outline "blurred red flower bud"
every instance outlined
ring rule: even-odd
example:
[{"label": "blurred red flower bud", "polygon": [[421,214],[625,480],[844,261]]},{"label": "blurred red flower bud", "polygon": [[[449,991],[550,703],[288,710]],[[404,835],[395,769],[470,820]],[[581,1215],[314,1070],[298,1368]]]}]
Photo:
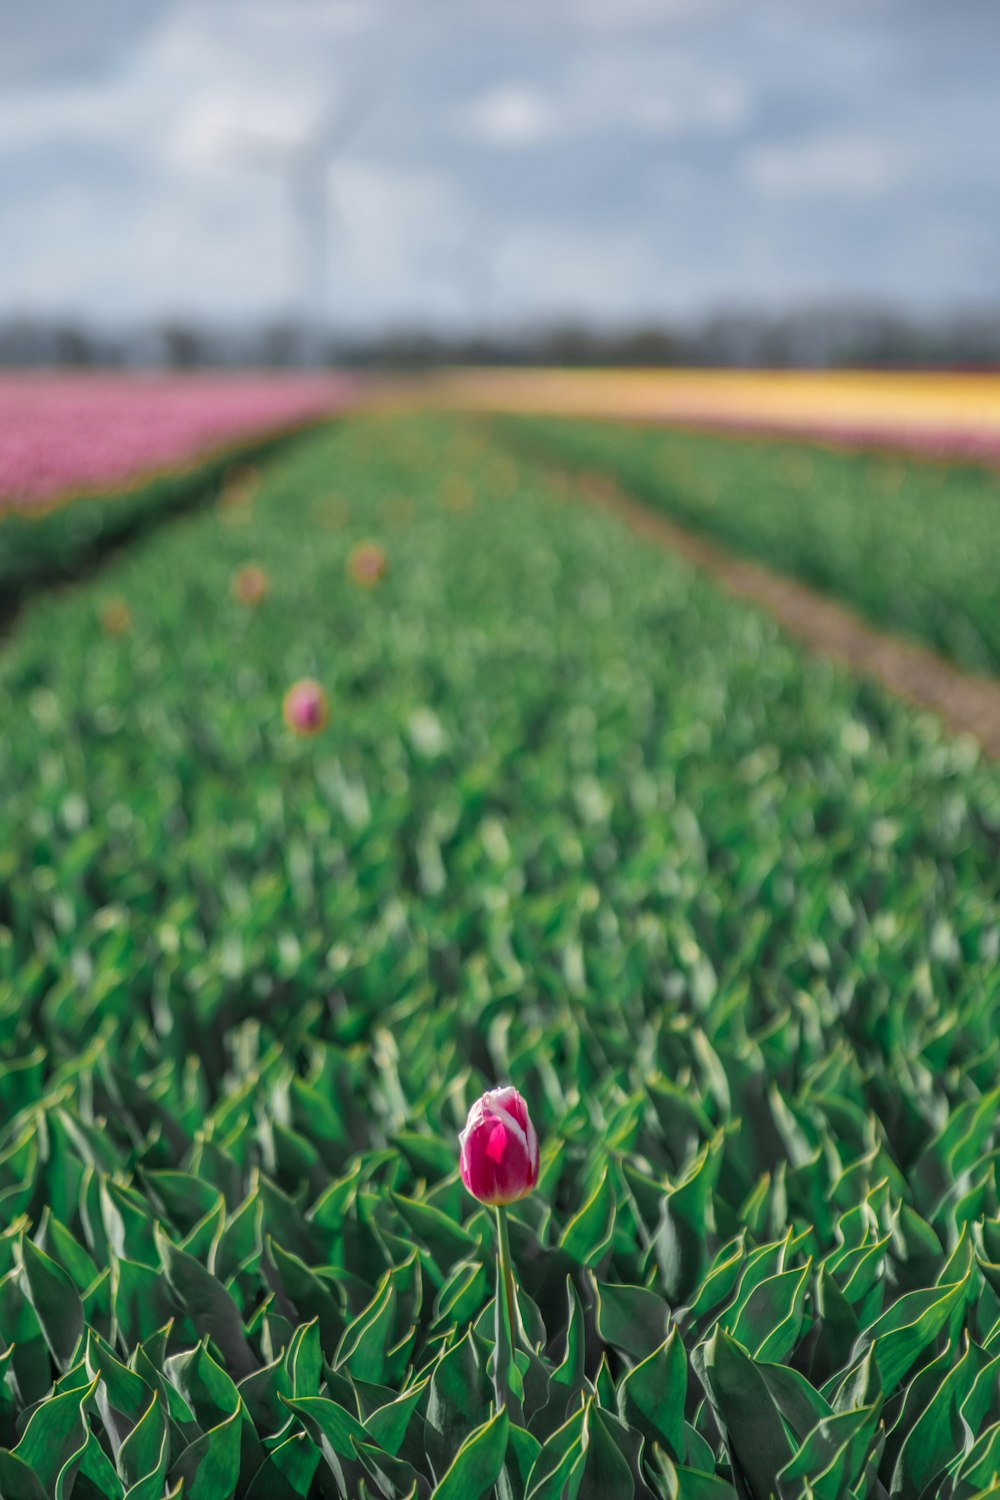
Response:
[{"label": "blurred red flower bud", "polygon": [[348,568],[350,575],[355,582],[365,587],[373,587],[381,581],[387,571],[387,562],[384,551],[377,542],[363,542],[353,549],[348,560]]},{"label": "blurred red flower bud", "polygon": [[115,599],[106,603],[101,610],[101,623],[106,633],[110,635],[124,635],[131,627],[131,613],[125,601],[120,599]]},{"label": "blurred red flower bud", "polygon": [[254,606],[262,601],[268,591],[268,578],[263,568],[256,564],[250,563],[239,568],[233,576],[232,583],[233,596],[238,601],[249,606]]},{"label": "blurred red flower bud", "polygon": [[320,684],[310,679],[302,679],[291,686],[285,695],[283,703],[283,716],[286,726],[295,733],[308,736],[319,732],[326,724],[328,717],[328,704],[326,695]]}]

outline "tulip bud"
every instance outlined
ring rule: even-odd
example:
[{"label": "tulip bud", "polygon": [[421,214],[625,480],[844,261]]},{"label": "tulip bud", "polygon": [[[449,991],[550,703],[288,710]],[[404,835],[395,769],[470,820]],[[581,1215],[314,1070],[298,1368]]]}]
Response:
[{"label": "tulip bud", "polygon": [[283,717],[288,728],[298,734],[308,736],[317,733],[325,726],[328,716],[327,696],[320,684],[310,679],[302,679],[291,686],[285,696],[283,703]]},{"label": "tulip bud", "polygon": [[353,549],[348,561],[348,570],[353,581],[365,587],[373,587],[381,581],[387,571],[387,563],[384,551],[377,542],[363,542]]},{"label": "tulip bud", "polygon": [[460,1135],[460,1169],[463,1182],[470,1193],[482,1203],[490,1206],[505,1205],[525,1197],[537,1184],[539,1168],[539,1151],[538,1140],[523,1097],[512,1086],[487,1091],[470,1109],[464,1131]]},{"label": "tulip bud", "polygon": [[123,635],[128,632],[131,624],[131,614],[128,606],[123,599],[114,599],[105,604],[101,611],[101,622],[106,634],[117,636]]},{"label": "tulip bud", "polygon": [[266,573],[259,565],[251,563],[243,566],[233,575],[231,587],[234,598],[241,603],[251,606],[259,604],[265,597],[268,587],[268,579]]}]

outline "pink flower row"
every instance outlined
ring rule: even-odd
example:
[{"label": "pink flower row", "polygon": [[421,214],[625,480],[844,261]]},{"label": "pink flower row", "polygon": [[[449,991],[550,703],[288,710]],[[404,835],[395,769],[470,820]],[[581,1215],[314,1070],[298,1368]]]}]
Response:
[{"label": "pink flower row", "polygon": [[355,389],[351,378],[331,374],[79,375],[0,373],[0,504],[42,502],[73,492],[116,488],[159,471],[183,465],[206,453],[337,411],[347,403]]}]

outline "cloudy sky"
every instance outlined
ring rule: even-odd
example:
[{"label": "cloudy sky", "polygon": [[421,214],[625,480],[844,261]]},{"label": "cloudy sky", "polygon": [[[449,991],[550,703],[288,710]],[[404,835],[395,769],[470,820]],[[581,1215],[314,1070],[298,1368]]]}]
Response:
[{"label": "cloudy sky", "polygon": [[[1000,91],[996,85],[1000,8],[991,0],[0,0],[0,313],[66,313],[114,323],[167,316],[255,319],[322,296],[334,325],[359,330],[401,323],[502,325],[580,316],[602,323],[693,316],[725,306],[787,307],[818,300],[879,299],[923,314],[1000,302]],[[318,287],[315,191],[324,182],[331,199],[324,293]],[[291,175],[297,147],[319,138],[324,120],[330,139],[328,168]]]}]

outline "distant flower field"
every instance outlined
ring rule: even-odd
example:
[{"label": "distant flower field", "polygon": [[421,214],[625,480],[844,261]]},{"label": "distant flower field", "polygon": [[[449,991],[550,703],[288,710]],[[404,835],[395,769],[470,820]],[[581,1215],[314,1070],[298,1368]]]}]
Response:
[{"label": "distant flower field", "polygon": [[421,401],[432,399],[442,407],[538,414],[617,418],[714,430],[803,437],[845,446],[891,448],[931,456],[1000,463],[1000,374],[855,371],[644,370],[617,371],[540,369],[530,371],[488,370],[445,374],[420,391]]},{"label": "distant flower field", "polygon": [[117,487],[160,470],[180,466],[213,451],[292,426],[341,408],[353,386],[345,377],[322,374],[272,375],[41,375],[20,373],[0,374],[0,504],[42,503],[70,493]]}]

